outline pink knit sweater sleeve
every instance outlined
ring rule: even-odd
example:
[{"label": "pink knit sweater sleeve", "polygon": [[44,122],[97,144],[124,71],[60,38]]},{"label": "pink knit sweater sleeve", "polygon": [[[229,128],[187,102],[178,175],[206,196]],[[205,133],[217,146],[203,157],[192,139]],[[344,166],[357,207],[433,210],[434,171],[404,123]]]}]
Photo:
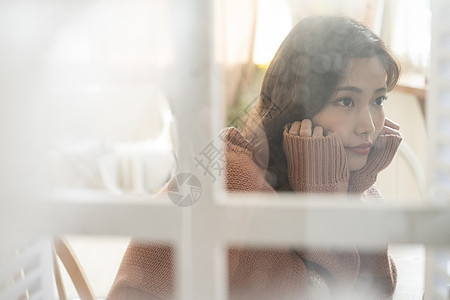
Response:
[{"label": "pink knit sweater sleeve", "polygon": [[289,181],[293,190],[298,192],[321,193],[347,193],[349,178],[349,173],[345,151],[336,133],[325,137],[305,137],[295,136],[288,133],[291,124],[289,124],[284,128],[283,139],[283,146],[287,160],[288,174]]},{"label": "pink knit sweater sleeve", "polygon": [[376,140],[369,154],[367,163],[363,168],[357,171],[351,172],[349,184],[349,192],[359,194],[363,193],[372,186],[375,182],[379,173],[387,167],[391,163],[402,140],[402,137],[397,127],[390,127],[389,125],[385,125]]},{"label": "pink knit sweater sleeve", "polygon": [[121,262],[118,272],[112,286],[106,299],[111,300],[127,300],[129,299],[138,300],[151,299],[149,300],[175,299],[175,280],[174,249],[168,244],[153,243],[140,241],[133,239],[130,243]]},{"label": "pink knit sweater sleeve", "polygon": [[323,137],[302,137],[289,134],[290,123],[285,128],[283,134],[283,148],[287,159],[288,175],[289,181],[293,190],[298,192],[321,193],[351,193],[362,194],[374,184],[379,173],[383,170],[391,163],[402,140],[402,137],[398,129],[385,125],[382,131],[376,140],[369,154],[367,163],[363,168],[357,171],[349,172],[344,148],[336,134]]},{"label": "pink knit sweater sleeve", "polygon": [[276,195],[275,191],[265,179],[265,171],[257,165],[253,156],[254,152],[253,146],[245,139],[237,129],[233,128],[228,128],[223,135],[226,141],[225,147],[226,149],[226,173],[226,186],[228,191],[233,192],[267,192]]}]

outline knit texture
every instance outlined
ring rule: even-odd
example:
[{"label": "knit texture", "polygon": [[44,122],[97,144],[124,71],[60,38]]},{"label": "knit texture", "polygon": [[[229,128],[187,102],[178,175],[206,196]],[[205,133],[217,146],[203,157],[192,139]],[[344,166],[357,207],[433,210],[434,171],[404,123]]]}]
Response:
[{"label": "knit texture", "polygon": [[174,283],[175,277],[173,248],[166,244],[149,243],[133,240],[128,247],[125,253],[111,291],[106,299],[134,299],[138,300],[149,299],[174,299]]},{"label": "knit texture", "polygon": [[402,136],[398,130],[388,126],[384,126],[383,130],[377,138],[369,154],[367,163],[363,168],[357,171],[351,172],[349,187],[349,192],[358,194],[362,193],[375,183],[378,173],[385,169],[391,162],[402,140]]},{"label": "knit texture", "polygon": [[296,191],[315,193],[347,193],[349,178],[349,171],[347,167],[347,160],[344,148],[336,134],[324,137],[303,137],[291,135],[288,133],[290,126],[285,127],[283,135],[283,147],[286,155],[288,168],[288,177],[292,188]]},{"label": "knit texture", "polygon": [[308,283],[308,272],[302,260],[292,251],[279,249],[231,247],[228,252],[229,271],[228,275],[229,285],[229,298],[235,300],[245,300],[256,299],[266,300],[281,299],[286,300],[297,299],[301,299],[306,295]]},{"label": "knit texture", "polygon": [[[228,275],[230,299],[236,300],[271,299],[336,299],[340,291],[350,291],[366,299],[387,299],[394,293],[396,282],[396,268],[386,251],[365,253],[358,250],[338,251],[331,249],[277,249],[265,247],[255,248],[233,246],[228,249]],[[175,277],[173,248],[165,244],[148,243],[132,240],[121,263],[118,273],[108,296],[107,300],[128,299],[175,299]],[[284,146],[289,166],[289,178],[297,191],[320,192],[345,192],[350,177],[345,169],[346,162],[339,141],[333,136],[303,140],[284,134]],[[227,175],[226,182],[228,191],[253,192],[267,192],[278,195],[264,178],[265,172],[255,162],[252,145],[235,128],[228,128],[222,133],[226,140]],[[376,188],[371,187],[362,194],[362,198],[382,199]],[[324,160],[332,165],[326,170],[316,170]],[[296,173],[295,169],[301,167],[295,160],[301,159],[307,167]],[[353,183],[360,187],[364,181],[355,177]],[[391,158],[393,153],[386,154],[382,151],[375,154]],[[392,147],[386,147],[387,151],[394,151]],[[372,180],[373,176],[366,176],[359,174]],[[312,157],[311,161],[302,157]],[[353,191],[358,189],[348,187]]]},{"label": "knit texture", "polygon": [[268,192],[276,194],[272,187],[270,185],[265,179],[265,171],[258,167],[255,161],[253,147],[241,134],[236,128],[228,128],[221,134],[225,139],[227,166],[226,165],[227,175],[226,186],[228,191],[241,192]]}]

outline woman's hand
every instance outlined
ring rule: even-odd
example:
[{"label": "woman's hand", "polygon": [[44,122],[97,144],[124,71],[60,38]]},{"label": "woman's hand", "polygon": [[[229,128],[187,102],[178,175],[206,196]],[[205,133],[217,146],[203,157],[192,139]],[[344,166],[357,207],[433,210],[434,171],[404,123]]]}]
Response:
[{"label": "woman's hand", "polygon": [[[312,123],[310,119],[304,119],[302,122],[298,121],[294,122],[289,130],[289,134],[295,136],[305,137],[309,137],[313,136],[316,137],[320,137],[324,136],[324,132],[322,127],[320,126],[314,126],[314,128],[313,129]],[[328,132],[327,135],[329,134]]]}]

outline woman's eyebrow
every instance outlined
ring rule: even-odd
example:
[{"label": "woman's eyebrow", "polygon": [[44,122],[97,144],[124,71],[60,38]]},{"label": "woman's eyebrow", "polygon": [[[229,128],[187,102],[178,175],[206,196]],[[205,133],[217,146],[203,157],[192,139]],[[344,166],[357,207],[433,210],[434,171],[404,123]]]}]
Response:
[{"label": "woman's eyebrow", "polygon": [[338,91],[349,91],[358,93],[362,93],[362,90],[361,89],[354,86],[341,86],[343,87],[339,87],[335,90]]},{"label": "woman's eyebrow", "polygon": [[[353,86],[342,86],[337,88],[336,91],[349,91],[357,93],[363,93],[363,92],[360,88]],[[387,88],[385,87],[380,87],[374,91],[374,95],[375,94],[382,92],[387,92]]]},{"label": "woman's eyebrow", "polygon": [[387,92],[387,88],[386,87],[382,87],[377,89],[374,91],[374,94],[382,92]]}]

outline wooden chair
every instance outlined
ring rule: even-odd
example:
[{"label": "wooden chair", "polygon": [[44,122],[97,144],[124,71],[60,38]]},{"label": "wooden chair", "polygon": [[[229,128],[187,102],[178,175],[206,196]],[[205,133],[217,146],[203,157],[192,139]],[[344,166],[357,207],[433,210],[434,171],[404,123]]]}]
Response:
[{"label": "wooden chair", "polygon": [[81,300],[92,300],[97,299],[82,268],[75,254],[67,240],[63,237],[53,237],[54,255],[53,259],[54,261],[54,273],[56,285],[59,297],[60,300],[67,300],[67,298],[65,290],[60,271],[57,257],[59,257],[71,279],[78,294]]}]

